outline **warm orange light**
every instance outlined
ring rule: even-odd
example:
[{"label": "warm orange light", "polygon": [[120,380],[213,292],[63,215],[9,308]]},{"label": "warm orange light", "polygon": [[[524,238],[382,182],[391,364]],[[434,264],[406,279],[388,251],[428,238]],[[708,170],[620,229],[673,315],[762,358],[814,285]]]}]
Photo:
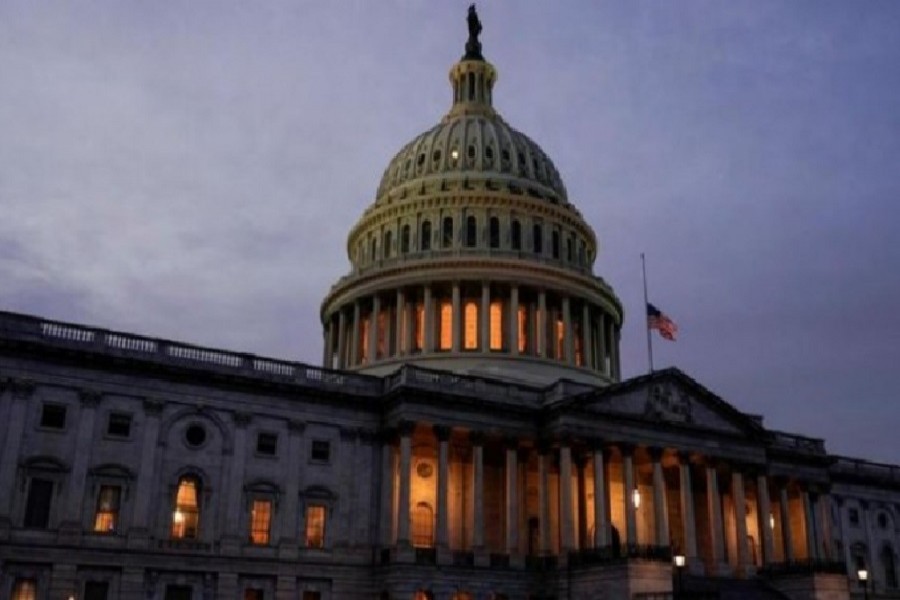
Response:
[{"label": "warm orange light", "polygon": [[453,313],[451,302],[443,302],[440,306],[440,329],[439,350],[452,350]]},{"label": "warm orange light", "polygon": [[518,335],[518,351],[524,354],[528,346],[527,331],[528,309],[524,306],[519,306],[518,309],[517,321]]},{"label": "warm orange light", "polygon": [[424,340],[425,318],[424,307],[421,305],[416,305],[415,310],[415,350],[422,350],[424,347]]},{"label": "warm orange light", "polygon": [[369,342],[370,326],[369,328],[370,319],[366,318],[363,318],[360,324],[359,346],[358,351],[359,359],[359,363],[363,364],[368,362],[369,358],[368,354]]},{"label": "warm orange light", "polygon": [[307,507],[306,514],[306,546],[310,548],[323,548],[325,536],[325,507],[313,505]]},{"label": "warm orange light", "polygon": [[250,539],[253,544],[262,545],[267,545],[269,542],[269,532],[271,520],[271,511],[272,503],[268,500],[254,500],[251,509],[251,524]]},{"label": "warm orange light", "polygon": [[478,305],[475,301],[470,301],[465,303],[464,312],[464,350],[474,350],[478,348]]},{"label": "warm orange light", "polygon": [[501,301],[493,301],[490,306],[490,350],[495,351],[502,350],[503,346],[502,325],[502,319],[503,313]]},{"label": "warm orange light", "polygon": [[562,320],[558,319],[555,324],[556,342],[556,353],[555,357],[561,359],[565,357],[564,347],[565,333],[564,324]]}]

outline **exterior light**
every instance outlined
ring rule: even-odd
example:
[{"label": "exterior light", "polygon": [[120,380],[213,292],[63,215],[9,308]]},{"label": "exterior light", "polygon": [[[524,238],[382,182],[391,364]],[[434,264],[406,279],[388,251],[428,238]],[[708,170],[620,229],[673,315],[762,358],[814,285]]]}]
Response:
[{"label": "exterior light", "polygon": [[632,501],[635,509],[639,509],[641,501],[641,497],[640,493],[638,489],[634,489],[632,493]]},{"label": "exterior light", "polygon": [[866,582],[868,579],[868,571],[865,569],[859,569],[857,572],[858,579],[862,582]]},{"label": "exterior light", "polygon": [[674,563],[677,569],[678,568],[683,568],[685,565],[686,557],[683,555],[679,554],[674,556]]},{"label": "exterior light", "polygon": [[177,510],[174,513],[173,517],[173,521],[177,524],[181,524],[184,520],[184,515],[181,511]]},{"label": "exterior light", "polygon": [[769,518],[769,527],[774,530],[775,526],[775,521],[774,514],[770,513]]},{"label": "exterior light", "polygon": [[451,150],[451,157],[453,160],[457,160],[459,156],[459,152],[458,149],[455,148]]}]

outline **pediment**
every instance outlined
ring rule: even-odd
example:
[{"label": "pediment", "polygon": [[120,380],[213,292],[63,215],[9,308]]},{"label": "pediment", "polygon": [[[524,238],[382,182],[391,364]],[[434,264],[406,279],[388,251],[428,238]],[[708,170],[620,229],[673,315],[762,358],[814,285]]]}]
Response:
[{"label": "pediment", "polygon": [[761,425],[752,417],[741,412],[677,369],[668,369],[660,372],[626,381],[610,387],[592,401],[586,404],[585,408],[598,412],[619,414],[653,422],[687,426],[729,435],[746,436],[762,431]]}]

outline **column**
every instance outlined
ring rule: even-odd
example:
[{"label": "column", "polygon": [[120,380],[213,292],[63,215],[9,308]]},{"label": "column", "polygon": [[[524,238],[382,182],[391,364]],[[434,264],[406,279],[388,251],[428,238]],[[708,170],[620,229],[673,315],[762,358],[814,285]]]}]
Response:
[{"label": "column", "polygon": [[816,541],[817,535],[815,519],[810,496],[808,489],[802,489],[801,495],[804,513],[804,518],[806,538],[807,556],[808,560],[816,560],[819,558],[818,549]]},{"label": "column", "polygon": [[132,531],[128,537],[141,537],[149,535],[150,518],[148,513],[152,501],[160,496],[154,486],[156,479],[155,467],[156,463],[156,454],[160,423],[160,416],[164,406],[162,402],[150,400],[143,400],[144,421],[143,436],[141,442],[141,456],[134,496],[134,510],[132,522]]},{"label": "column", "polygon": [[564,350],[564,362],[571,365],[574,364],[574,339],[571,314],[570,298],[567,296],[562,299],[563,326],[564,328],[564,338],[563,342]]},{"label": "column", "polygon": [[473,517],[474,515],[473,547],[476,551],[484,549],[484,489],[483,466],[483,453],[484,435],[480,432],[471,432],[470,438],[473,448],[473,482],[474,496]]},{"label": "column", "polygon": [[601,373],[610,376],[607,360],[606,317],[604,313],[601,311],[598,316],[598,349],[599,357],[597,358]]},{"label": "column", "polygon": [[790,562],[794,561],[792,534],[790,523],[789,501],[788,497],[787,482],[783,481],[780,486],[780,520],[782,531],[782,536],[784,547],[784,562]]},{"label": "column", "polygon": [[449,471],[449,442],[451,427],[435,425],[433,429],[438,442],[437,522],[436,547],[444,549],[449,547]]},{"label": "column", "polygon": [[353,366],[359,363],[360,353],[359,355],[360,349],[359,345],[360,341],[360,305],[359,300],[354,302],[353,311],[353,319],[351,337],[351,356],[349,357],[348,366]]},{"label": "column", "polygon": [[547,357],[547,342],[546,338],[548,325],[547,320],[546,292],[541,290],[538,295],[538,308],[536,329],[535,333],[536,351],[536,357]]},{"label": "column", "polygon": [[688,455],[684,453],[679,453],[680,499],[683,524],[684,552],[689,564],[698,558],[696,531],[696,525],[690,464]]},{"label": "column", "polygon": [[513,285],[510,291],[509,318],[508,320],[509,324],[509,349],[510,355],[515,356],[519,355],[519,340],[518,336],[519,332],[518,320],[519,304],[519,286]]},{"label": "column", "polygon": [[[337,368],[342,369],[347,366],[346,353],[347,340],[346,339],[346,313],[342,306],[338,313],[338,332],[337,349],[338,361]],[[329,365],[329,368],[333,368],[333,365]]]},{"label": "column", "polygon": [[380,296],[374,295],[372,301],[372,311],[370,316],[369,335],[367,352],[368,360],[370,364],[377,360],[378,333],[378,317],[381,309]]},{"label": "column", "polygon": [[724,563],[725,557],[723,528],[721,503],[718,486],[717,473],[715,466],[707,465],[706,469],[707,491],[707,507],[710,525],[711,545],[711,555],[714,568]]},{"label": "column", "polygon": [[620,332],[615,329],[615,324],[611,322],[611,327],[613,328],[612,335],[612,340],[611,355],[613,358],[613,376],[617,381],[621,379],[620,360]]},{"label": "column", "polygon": [[482,282],[479,320],[480,330],[480,352],[490,352],[490,284],[485,281]]},{"label": "column", "polygon": [[744,485],[743,474],[734,470],[732,472],[732,491],[734,512],[736,527],[737,565],[739,570],[744,570],[750,565],[751,559],[751,550],[749,546],[748,533],[746,519],[746,498]]},{"label": "column", "polygon": [[609,513],[608,490],[605,479],[605,469],[603,447],[601,441],[596,441],[593,450],[594,502],[594,547],[603,547],[610,544],[609,533]]},{"label": "column", "polygon": [[404,421],[399,424],[400,446],[399,483],[399,498],[397,516],[398,527],[397,546],[410,547],[410,498],[411,484],[410,477],[412,455],[411,446],[411,438],[415,426],[413,422]]},{"label": "column", "polygon": [[576,548],[580,550],[592,545],[592,541],[588,540],[587,533],[586,474],[587,456],[582,454],[574,456],[574,463],[576,470],[576,504],[578,521],[576,535]]},{"label": "column", "polygon": [[396,308],[395,339],[397,340],[396,349],[396,356],[402,356],[410,353],[410,346],[408,345],[407,332],[410,328],[406,312],[405,299],[405,293],[403,289],[399,288],[396,294]]},{"label": "column", "polygon": [[383,547],[391,546],[393,542],[394,520],[393,502],[394,464],[392,440],[394,434],[390,431],[384,431],[381,436],[381,470],[382,474],[381,487],[381,508],[380,529],[381,543]]},{"label": "column", "polygon": [[[28,401],[34,392],[35,386],[32,381],[20,379],[9,379],[5,386],[0,381],[0,397],[7,393],[9,399],[10,407],[6,421],[0,458],[0,490],[9,491],[15,489],[15,477],[18,464],[22,437],[25,430],[25,423]],[[0,538],[9,533],[8,529],[11,525],[10,505],[13,493],[4,493],[0,506]]]},{"label": "column", "polygon": [[763,563],[765,565],[775,562],[774,543],[774,534],[772,526],[772,511],[768,492],[767,479],[765,472],[757,475],[757,497],[759,517],[759,529],[762,533]]},{"label": "column", "polygon": [[653,477],[655,536],[655,544],[658,546],[670,546],[670,541],[668,514],[666,499],[665,480],[661,461],[664,450],[663,448],[650,448],[650,452],[652,461]]},{"label": "column", "polygon": [[559,449],[559,462],[560,466],[559,481],[559,513],[560,535],[560,554],[563,555],[574,548],[573,541],[574,537],[572,507],[572,461],[570,448],[565,442]]},{"label": "column", "polygon": [[549,448],[542,444],[538,446],[539,455],[538,459],[539,479],[540,545],[541,555],[545,556],[551,554],[550,525],[550,512],[548,471],[549,467]]},{"label": "column", "polygon": [[582,318],[581,322],[582,336],[582,347],[583,365],[590,369],[593,363],[593,354],[591,332],[590,307],[587,301],[584,301],[582,309]]},{"label": "column", "polygon": [[510,555],[518,554],[518,528],[519,524],[518,513],[518,443],[515,438],[507,439],[506,454],[506,552]]},{"label": "column", "polygon": [[424,352],[429,353],[434,352],[435,320],[435,313],[433,303],[432,291],[430,285],[425,285],[423,291],[424,332]]},{"label": "column", "polygon": [[626,518],[626,542],[630,547],[638,543],[637,537],[636,508],[633,502],[635,486],[635,481],[633,463],[633,456],[634,446],[624,444],[620,446],[622,454],[624,477],[624,487],[623,494],[624,510]]},{"label": "column", "polygon": [[452,352],[459,353],[461,346],[461,339],[463,327],[463,313],[461,305],[460,286],[458,281],[452,282],[452,323],[453,327],[452,332]]},{"label": "column", "polygon": [[297,519],[299,494],[302,475],[305,471],[305,451],[303,441],[303,432],[305,428],[305,423],[301,421],[291,420],[288,423],[288,441],[287,474],[285,489],[285,495],[280,508],[281,518],[281,541],[284,546],[295,545],[299,535]]},{"label": "column", "polygon": [[817,527],[817,546],[819,550],[819,558],[823,560],[833,560],[831,522],[831,501],[827,491],[819,494],[814,503],[814,513],[816,517]]},{"label": "column", "polygon": [[330,316],[324,326],[324,334],[323,355],[322,366],[325,368],[331,368],[332,364],[333,348],[332,348],[334,329],[333,319]]}]

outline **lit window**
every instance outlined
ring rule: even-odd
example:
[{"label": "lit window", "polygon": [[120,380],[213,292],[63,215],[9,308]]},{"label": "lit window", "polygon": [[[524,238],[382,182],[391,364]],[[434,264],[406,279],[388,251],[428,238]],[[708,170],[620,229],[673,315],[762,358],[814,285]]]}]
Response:
[{"label": "lit window", "polygon": [[440,305],[440,312],[439,327],[440,331],[439,340],[439,350],[452,350],[453,313],[451,302],[442,302]]},{"label": "lit window", "polygon": [[421,351],[424,347],[424,341],[425,319],[424,306],[418,303],[415,307],[415,331],[414,338],[415,350]]},{"label": "lit window", "polygon": [[478,304],[473,301],[465,302],[464,313],[464,350],[476,350],[478,346]]},{"label": "lit window", "polygon": [[376,358],[383,358],[388,355],[387,348],[387,336],[388,310],[384,309],[379,312],[377,319],[377,339]]},{"label": "lit window", "polygon": [[528,338],[527,334],[528,330],[528,310],[526,306],[519,306],[518,309],[517,321],[518,333],[518,351],[521,353],[525,353],[528,346]]},{"label": "lit window", "polygon": [[360,331],[358,352],[359,358],[359,364],[364,364],[368,362],[369,331],[370,327],[369,328],[370,319],[366,316],[361,318],[361,321],[359,325]]},{"label": "lit window", "polygon": [[172,538],[179,539],[196,539],[198,535],[199,513],[199,489],[198,481],[192,477],[183,477],[179,480],[175,503],[175,509],[172,516]]},{"label": "lit window", "polygon": [[412,531],[412,537],[413,545],[419,547],[433,547],[433,509],[426,503],[418,503],[413,514]]},{"label": "lit window", "polygon": [[565,335],[564,324],[561,319],[557,319],[555,324],[556,352],[555,358],[564,359],[565,357],[565,352],[564,348],[565,344]]},{"label": "lit window", "polygon": [[36,591],[36,582],[32,579],[26,579],[17,579],[13,586],[11,600],[36,600],[37,596]]},{"label": "lit window", "polygon": [[320,505],[312,505],[307,507],[306,512],[306,546],[310,548],[323,548],[325,537],[325,507]]},{"label": "lit window", "polygon": [[252,504],[250,516],[250,539],[253,544],[262,545],[267,545],[269,542],[269,534],[272,512],[272,504],[270,500],[254,500]]},{"label": "lit window", "polygon": [[32,478],[30,482],[28,495],[26,501],[26,508],[24,518],[24,526],[27,528],[47,528],[49,525],[49,521],[53,492],[53,481],[37,478]]},{"label": "lit window", "polygon": [[584,358],[582,344],[582,331],[580,323],[576,322],[573,325],[573,329],[575,357],[575,362],[577,366],[584,366]]},{"label": "lit window", "polygon": [[497,351],[503,349],[503,337],[502,333],[503,329],[503,316],[502,303],[499,301],[493,301],[490,306],[490,350]]},{"label": "lit window", "polygon": [[100,487],[100,491],[98,496],[97,507],[94,522],[94,532],[101,533],[111,533],[117,530],[121,491],[120,486],[105,485]]}]

